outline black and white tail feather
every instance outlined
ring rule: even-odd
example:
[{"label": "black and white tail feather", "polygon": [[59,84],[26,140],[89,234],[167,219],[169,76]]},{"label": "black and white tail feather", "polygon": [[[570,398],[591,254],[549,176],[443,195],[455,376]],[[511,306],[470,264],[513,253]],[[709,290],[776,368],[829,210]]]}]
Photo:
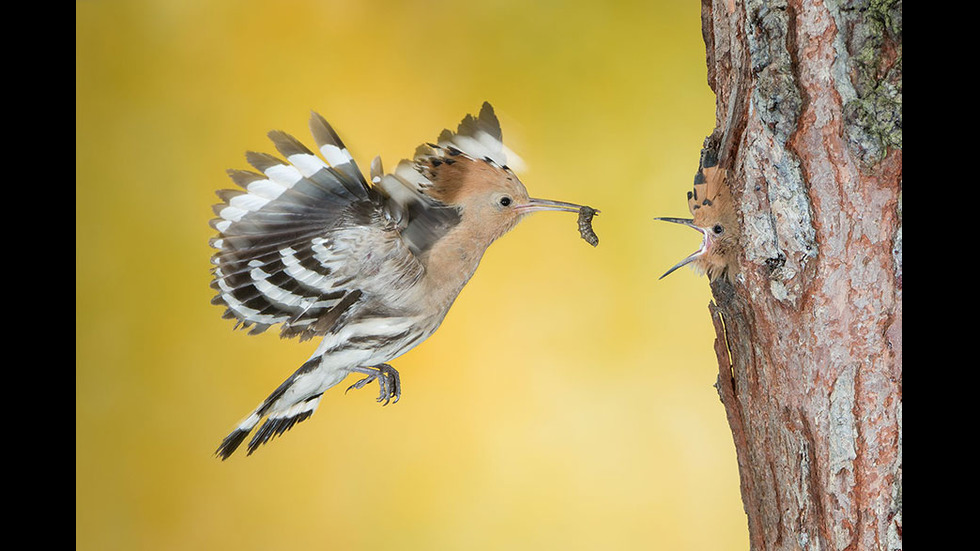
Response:
[{"label": "black and white tail feather", "polygon": [[446,130],[436,143],[420,147],[414,161],[401,161],[393,174],[383,174],[379,158],[371,166],[371,183],[367,182],[341,139],[324,118],[314,112],[309,123],[320,157],[287,133],[275,130],[268,135],[284,160],[269,154],[250,152],[245,157],[254,170],[229,170],[230,177],[241,189],[220,191],[212,226],[219,234],[210,241],[215,250],[212,287],[218,292],[211,303],[225,307],[223,317],[237,319],[236,326],[255,334],[279,324],[281,338],[324,338],[312,357],[278,387],[223,440],[215,454],[226,460],[264,419],[247,446],[248,454],[313,414],[325,391],[355,371],[369,376],[354,387],[377,377],[382,386],[379,401],[397,400],[400,392],[397,373],[384,362],[399,356],[429,336],[442,320],[425,320],[381,300],[382,294],[413,287],[425,272],[419,259],[434,241],[460,221],[458,212],[425,194],[431,183],[416,161],[462,154],[506,167],[507,152],[502,143],[499,124],[489,104],[485,103],[478,117],[467,116],[455,134]]}]

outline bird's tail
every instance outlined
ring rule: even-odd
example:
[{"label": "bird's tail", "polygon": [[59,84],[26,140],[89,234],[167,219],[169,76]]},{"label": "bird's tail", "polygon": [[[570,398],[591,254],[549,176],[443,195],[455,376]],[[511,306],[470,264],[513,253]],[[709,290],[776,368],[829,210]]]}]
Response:
[{"label": "bird's tail", "polygon": [[316,409],[325,390],[343,379],[346,374],[336,374],[326,381],[321,366],[322,358],[318,356],[310,359],[280,385],[223,440],[216,451],[216,455],[224,460],[231,456],[258,424],[265,419],[247,445],[247,454],[251,455],[259,446],[290,429],[296,424],[310,417]]}]

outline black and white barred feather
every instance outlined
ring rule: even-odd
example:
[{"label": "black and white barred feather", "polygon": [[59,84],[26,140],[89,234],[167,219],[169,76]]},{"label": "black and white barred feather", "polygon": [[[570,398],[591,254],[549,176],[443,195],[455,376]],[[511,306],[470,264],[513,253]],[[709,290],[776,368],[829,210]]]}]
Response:
[{"label": "black and white barred feather", "polygon": [[352,278],[336,268],[347,260],[335,252],[333,242],[358,210],[369,216],[372,208],[382,209],[382,201],[377,191],[367,184],[344,145],[321,116],[314,114],[310,127],[326,162],[322,161],[294,138],[276,130],[268,135],[288,163],[268,154],[249,152],[245,157],[257,171],[230,170],[229,175],[242,189],[217,192],[225,202],[214,207],[219,218],[212,220],[212,226],[220,233],[210,244],[219,251],[212,257],[214,279],[211,286],[220,292],[212,302],[226,306],[225,317],[234,317],[254,334],[280,323],[282,337],[299,336],[304,339],[323,334],[330,319],[339,316],[338,306],[350,306],[344,299],[356,290],[344,286]]}]

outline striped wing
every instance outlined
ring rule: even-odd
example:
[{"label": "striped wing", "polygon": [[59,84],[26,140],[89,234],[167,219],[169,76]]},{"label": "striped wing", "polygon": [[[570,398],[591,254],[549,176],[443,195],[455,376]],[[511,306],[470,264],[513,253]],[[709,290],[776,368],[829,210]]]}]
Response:
[{"label": "striped wing", "polygon": [[238,319],[238,324],[256,334],[280,323],[282,337],[300,336],[301,340],[325,333],[363,294],[355,275],[366,250],[384,248],[407,263],[417,262],[401,241],[383,193],[367,183],[340,138],[321,116],[314,113],[309,124],[322,159],[286,133],[275,131],[268,134],[285,161],[268,154],[250,152],[245,157],[257,171],[229,170],[230,177],[242,189],[218,191],[223,202],[213,207],[218,217],[210,222],[219,235],[210,242],[215,249],[212,287],[218,291],[212,302],[226,307],[224,317]]}]

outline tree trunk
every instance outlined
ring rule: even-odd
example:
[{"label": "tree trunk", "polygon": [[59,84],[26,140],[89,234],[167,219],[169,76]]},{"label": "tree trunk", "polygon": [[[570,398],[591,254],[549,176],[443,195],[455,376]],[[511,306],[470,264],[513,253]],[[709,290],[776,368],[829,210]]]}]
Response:
[{"label": "tree trunk", "polygon": [[717,95],[716,129],[705,141],[727,173],[741,228],[737,275],[732,282],[721,277],[712,283],[713,300],[709,307],[717,332],[716,349],[720,370],[717,387],[733,433],[752,549],[876,550],[902,548],[902,134],[901,127],[902,49],[901,0],[701,0],[709,84]]}]

